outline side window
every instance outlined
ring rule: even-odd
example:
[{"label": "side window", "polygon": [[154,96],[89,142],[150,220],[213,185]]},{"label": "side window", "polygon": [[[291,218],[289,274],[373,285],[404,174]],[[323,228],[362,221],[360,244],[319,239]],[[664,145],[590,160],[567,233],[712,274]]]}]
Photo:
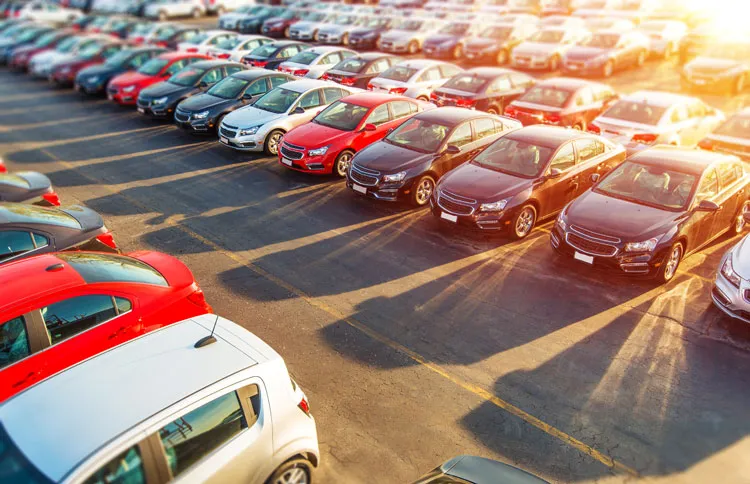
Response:
[{"label": "side window", "polygon": [[375,73],[379,73],[383,72],[389,68],[390,66],[388,59],[382,59],[372,64],[368,69],[367,73],[371,74]]},{"label": "side window", "polygon": [[41,309],[41,311],[50,340],[53,345],[87,330],[101,323],[111,319],[117,315],[117,310],[112,297],[107,295],[87,295],[72,298],[52,304]]},{"label": "side window", "polygon": [[244,93],[254,95],[261,94],[267,92],[267,86],[266,79],[259,79],[250,84],[245,90]]},{"label": "side window", "polygon": [[445,79],[453,77],[462,71],[461,69],[453,65],[449,64],[443,64],[438,67],[441,73],[441,78]]},{"label": "side window", "polygon": [[149,54],[147,53],[142,53],[131,58],[128,63],[128,66],[133,69],[136,69],[141,66],[144,62],[150,58]]},{"label": "side window", "polygon": [[686,105],[679,105],[674,107],[671,115],[670,119],[672,123],[679,123],[684,121],[688,119],[688,113]]},{"label": "side window", "polygon": [[276,57],[279,58],[286,58],[291,57],[296,54],[301,50],[298,46],[291,46],[282,50]]},{"label": "side window", "polygon": [[330,64],[334,65],[341,61],[342,59],[341,53],[336,52],[330,54],[326,56],[321,60],[320,64],[328,65]]},{"label": "side window", "polygon": [[561,148],[560,148],[552,161],[550,165],[550,169],[558,169],[562,171],[572,168],[575,164],[575,156],[573,147],[573,143],[568,142]]},{"label": "side window", "polygon": [[229,76],[235,73],[239,72],[243,70],[243,68],[239,66],[227,66],[225,69],[226,72],[226,76]]},{"label": "side window", "polygon": [[500,133],[504,131],[508,128],[499,121],[497,120],[493,120],[494,128],[495,126],[495,131],[496,133]]},{"label": "side window", "polygon": [[342,92],[342,90],[337,88],[325,88],[324,90],[325,100],[325,104],[329,104],[343,97],[348,94]]},{"label": "side window", "polygon": [[274,88],[287,82],[289,82],[288,78],[284,76],[272,76],[270,79],[271,84],[271,88]]},{"label": "side window", "polygon": [[307,93],[303,95],[300,101],[298,106],[307,109],[313,108],[321,105],[322,102],[319,89]]},{"label": "side window", "polygon": [[36,248],[31,233],[18,231],[8,231],[4,232],[0,232],[0,261],[16,256],[35,249]]},{"label": "side window", "polygon": [[49,239],[45,236],[39,234],[33,233],[32,232],[32,237],[36,248],[47,247],[50,243]]},{"label": "side window", "polygon": [[384,123],[388,122],[390,119],[390,117],[387,103],[377,107],[373,111],[369,116],[367,120],[367,124],[373,124],[377,126]]},{"label": "side window", "polygon": [[472,142],[472,137],[471,124],[467,122],[457,127],[451,135],[446,145],[454,145],[458,147],[461,147]]},{"label": "side window", "polygon": [[710,198],[718,194],[718,183],[716,172],[714,169],[710,169],[705,175],[698,189],[696,196],[696,200],[699,201]]},{"label": "side window", "polygon": [[180,36],[182,41],[188,41],[192,39],[197,33],[197,31],[193,30],[189,30],[191,31],[186,31],[181,34]]},{"label": "side window", "polygon": [[160,429],[158,434],[164,448],[173,477],[177,477],[195,463],[229,440],[245,428],[247,424],[236,392],[231,392],[209,402],[173,421]]},{"label": "side window", "polygon": [[580,90],[576,96],[576,106],[587,106],[594,103],[593,94],[591,88],[585,88]]},{"label": "side window", "polygon": [[222,78],[222,69],[213,69],[208,72],[202,77],[201,82],[204,82],[210,85],[215,83]]},{"label": "side window", "polygon": [[390,103],[391,108],[393,113],[394,119],[398,119],[409,115],[413,112],[412,107],[416,106],[412,103],[407,101],[395,101]]},{"label": "side window", "polygon": [[604,153],[604,145],[599,141],[592,139],[579,139],[574,141],[578,152],[578,158],[580,162],[586,161],[599,155]]},{"label": "side window", "polygon": [[146,484],[146,476],[140,452],[137,446],[132,446],[108,462],[91,475],[83,484]]},{"label": "side window", "polygon": [[532,84],[531,78],[524,76],[520,74],[514,74],[516,73],[510,75],[510,78],[514,87],[526,87]]},{"label": "side window", "polygon": [[511,83],[509,77],[504,76],[494,80],[487,89],[487,93],[490,94],[509,91],[511,88]]},{"label": "side window", "polygon": [[485,137],[493,135],[497,133],[494,120],[490,118],[482,118],[472,121],[474,124],[474,129],[476,133],[477,139],[481,139]]},{"label": "side window", "polygon": [[736,167],[733,163],[721,163],[717,168],[719,178],[722,189],[732,184],[738,179]]},{"label": "side window", "polygon": [[19,316],[0,325],[0,368],[3,368],[30,355],[27,333],[25,323],[23,317]]},{"label": "side window", "polygon": [[167,69],[166,73],[171,75],[176,73],[180,71],[186,64],[185,60],[180,60],[175,62]]},{"label": "side window", "polygon": [[247,41],[237,50],[253,50],[259,46],[261,45],[259,40],[256,39],[252,39]]},{"label": "side window", "polygon": [[441,74],[438,67],[433,67],[424,72],[419,78],[417,82],[422,82],[433,81],[441,79]]}]

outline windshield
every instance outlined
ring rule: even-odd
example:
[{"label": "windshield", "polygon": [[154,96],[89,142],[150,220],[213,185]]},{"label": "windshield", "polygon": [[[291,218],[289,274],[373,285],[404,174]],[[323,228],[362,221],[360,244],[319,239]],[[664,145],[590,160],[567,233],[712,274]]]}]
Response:
[{"label": "windshield", "polygon": [[726,43],[724,44],[715,44],[708,48],[702,56],[722,59],[733,60],[743,62],[750,62],[750,43]]},{"label": "windshield", "polygon": [[482,32],[481,37],[485,38],[489,38],[497,40],[505,40],[509,38],[513,31],[513,27],[507,26],[497,26],[493,27],[490,27]]},{"label": "windshield", "polygon": [[[0,474],[4,482],[9,482],[31,484],[47,484],[51,482],[36,468],[32,464],[15,445],[8,435],[3,426],[0,424]],[[0,350],[0,368],[11,364],[29,355],[28,343],[23,321],[20,317],[11,320],[4,324],[4,343]]]},{"label": "windshield", "polygon": [[344,131],[352,131],[356,128],[367,113],[369,108],[364,107],[342,101],[337,101],[322,112],[313,119],[314,123]]},{"label": "windshield", "polygon": [[38,36],[40,31],[36,29],[31,29],[33,30],[28,30],[24,32],[17,37],[17,42],[27,42],[37,37]]},{"label": "windshield", "polygon": [[595,187],[595,191],[604,194],[641,204],[669,210],[683,209],[689,201],[690,197],[698,178],[694,175],[659,167],[644,165],[634,161],[626,161],[610,173]]},{"label": "windshield", "polygon": [[167,81],[167,82],[181,86],[194,86],[207,70],[194,67],[187,67],[171,76]]},{"label": "windshield", "polygon": [[572,95],[571,91],[562,90],[551,87],[537,86],[532,88],[519,98],[519,101],[554,107],[561,107],[565,106],[568,100]]},{"label": "windshield", "polygon": [[366,65],[366,61],[359,58],[350,58],[342,61],[331,70],[335,70],[352,73],[356,73],[360,72],[362,68]]},{"label": "windshield", "polygon": [[62,53],[67,53],[71,51],[79,43],[80,39],[76,37],[70,37],[57,44],[55,50]]},{"label": "windshield", "polygon": [[382,73],[379,77],[386,79],[391,80],[402,82],[406,82],[414,76],[418,71],[417,69],[403,66],[393,66]]},{"label": "windshield", "polygon": [[385,18],[370,18],[363,21],[363,26],[374,28],[379,27],[384,27],[388,25],[391,19]]},{"label": "windshield", "polygon": [[287,111],[301,94],[298,92],[279,87],[270,91],[259,99],[253,106],[253,107],[274,113],[283,113]]},{"label": "windshield", "polygon": [[128,49],[129,50],[123,50],[117,53],[110,58],[105,61],[105,64],[118,67],[123,65],[130,59],[134,52]]},{"label": "windshield", "polygon": [[152,76],[157,74],[168,64],[168,60],[155,58],[146,62],[137,72],[143,74]]},{"label": "windshield", "polygon": [[542,30],[538,31],[531,36],[530,41],[541,43],[560,43],[564,36],[564,32],[559,30]]},{"label": "windshield", "polygon": [[204,33],[199,33],[194,36],[190,39],[185,42],[196,45],[197,45],[208,39],[210,35],[208,33],[202,32]]},{"label": "windshield", "polygon": [[138,23],[133,30],[131,35],[136,36],[142,36],[146,35],[152,31],[153,27],[154,26],[148,23]]},{"label": "windshield", "polygon": [[332,22],[338,25],[350,25],[355,23],[358,19],[358,17],[353,15],[340,15]]},{"label": "windshield", "polygon": [[446,82],[442,87],[447,88],[474,93],[477,93],[487,84],[488,80],[483,78],[477,77],[471,74],[460,74]]},{"label": "windshield", "polygon": [[448,126],[413,118],[403,124],[385,138],[386,142],[412,150],[424,153],[432,153],[436,152],[450,131]]},{"label": "windshield", "polygon": [[225,50],[232,50],[244,40],[239,37],[231,37],[220,42],[217,46],[217,48]]},{"label": "windshield", "polygon": [[84,59],[88,59],[92,58],[100,53],[101,49],[100,45],[96,43],[90,43],[80,49],[77,53],[78,56]]},{"label": "windshield", "polygon": [[523,141],[516,140],[506,136],[499,139],[492,144],[485,150],[475,157],[473,163],[489,169],[513,175],[530,178],[537,177],[541,175],[553,153],[553,149],[536,145]]},{"label": "windshield", "polygon": [[750,117],[746,116],[735,116],[732,117],[718,128],[713,134],[742,138],[746,139],[750,138]]},{"label": "windshield", "polygon": [[272,55],[278,48],[274,43],[269,43],[271,44],[266,44],[259,47],[250,52],[250,56],[264,57],[268,57]]},{"label": "windshield", "polygon": [[601,116],[605,118],[611,118],[649,125],[657,125],[662,118],[667,108],[659,106],[654,106],[644,103],[628,101],[619,101]]},{"label": "windshield", "polygon": [[52,43],[52,42],[58,38],[59,34],[58,32],[50,32],[43,35],[37,39],[34,43],[34,47],[40,48],[45,47]]},{"label": "windshield", "polygon": [[289,59],[288,62],[296,63],[304,65],[309,65],[316,59],[321,55],[318,53],[314,52],[307,50],[309,51],[303,51],[296,54]]},{"label": "windshield", "polygon": [[220,98],[229,99],[237,98],[240,94],[250,82],[246,80],[234,77],[227,77],[216,84],[207,91],[207,93]]},{"label": "windshield", "polygon": [[167,27],[163,30],[159,31],[157,36],[157,40],[167,40],[173,36],[177,31],[178,30],[174,27],[169,26],[171,27]]},{"label": "windshield", "polygon": [[446,25],[438,31],[443,34],[454,35],[462,35],[466,33],[470,28],[470,24],[466,23],[455,23]]},{"label": "windshield", "polygon": [[606,49],[610,49],[614,48],[617,44],[620,38],[620,34],[606,33],[594,33],[588,41],[583,44],[587,46]]}]

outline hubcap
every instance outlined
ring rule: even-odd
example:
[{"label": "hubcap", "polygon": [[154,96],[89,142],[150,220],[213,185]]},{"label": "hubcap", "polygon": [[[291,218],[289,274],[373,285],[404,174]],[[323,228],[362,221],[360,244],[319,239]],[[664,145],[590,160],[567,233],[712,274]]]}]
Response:
[{"label": "hubcap", "polygon": [[277,479],[276,484],[307,484],[308,481],[306,472],[300,468],[293,468],[288,470]]},{"label": "hubcap", "polygon": [[351,160],[352,156],[347,153],[342,155],[341,155],[338,161],[337,169],[339,176],[346,176]]},{"label": "hubcap", "polygon": [[604,72],[606,77],[608,77],[612,75],[613,68],[611,63],[609,63],[605,65],[605,69]]},{"label": "hubcap", "polygon": [[522,211],[517,220],[516,225],[516,235],[520,237],[525,237],[529,233],[533,226],[534,220],[534,212],[529,208],[527,208]]},{"label": "hubcap", "polygon": [[433,188],[433,182],[429,179],[423,179],[417,188],[417,192],[416,197],[417,201],[421,206],[428,202],[432,192]]},{"label": "hubcap", "polygon": [[741,233],[745,226],[745,222],[744,215],[750,211],[750,204],[746,203],[743,207],[736,221],[735,229],[736,233]]},{"label": "hubcap", "polygon": [[507,60],[507,54],[504,52],[506,51],[500,51],[498,54],[497,60],[498,64],[505,64]]},{"label": "hubcap", "polygon": [[664,275],[666,280],[672,279],[675,273],[680,260],[681,254],[681,246],[678,245],[674,247],[666,264]]},{"label": "hubcap", "polygon": [[279,142],[282,136],[281,134],[275,134],[269,139],[268,143],[268,147],[269,151],[273,154],[277,154]]}]

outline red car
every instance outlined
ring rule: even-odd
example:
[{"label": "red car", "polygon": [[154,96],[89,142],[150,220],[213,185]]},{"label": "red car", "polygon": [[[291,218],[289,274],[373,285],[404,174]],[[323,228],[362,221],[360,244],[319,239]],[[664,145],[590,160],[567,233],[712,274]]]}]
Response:
[{"label": "red car", "polygon": [[72,86],[79,71],[86,67],[102,64],[108,59],[128,45],[118,41],[104,40],[99,42],[95,42],[80,49],[72,60],[55,65],[49,77],[51,81],[60,86]]},{"label": "red car", "polygon": [[344,178],[352,158],[356,152],[381,139],[413,115],[432,105],[409,98],[383,93],[363,92],[340,99],[315,116],[312,121],[297,127],[285,134],[279,153],[279,163],[293,170],[317,174],[335,174]]},{"label": "red car", "polygon": [[153,58],[144,64],[135,72],[127,72],[114,77],[109,83],[107,90],[108,98],[122,105],[135,105],[139,94],[141,90],[154,84],[163,81],[193,62],[201,60],[210,59],[210,57],[200,54],[191,54],[183,52],[169,52]]},{"label": "red car", "polygon": [[33,44],[15,49],[9,58],[8,63],[9,68],[12,69],[25,71],[28,67],[29,60],[35,55],[44,51],[53,49],[62,41],[74,35],[73,30],[62,30],[60,31],[53,31],[43,35],[38,39]]},{"label": "red car", "polygon": [[4,265],[0,271],[0,351],[0,402],[41,380],[92,356],[151,331],[181,320],[212,311],[188,268],[175,258],[158,252],[143,251],[124,256],[94,252],[70,252],[40,255]]}]

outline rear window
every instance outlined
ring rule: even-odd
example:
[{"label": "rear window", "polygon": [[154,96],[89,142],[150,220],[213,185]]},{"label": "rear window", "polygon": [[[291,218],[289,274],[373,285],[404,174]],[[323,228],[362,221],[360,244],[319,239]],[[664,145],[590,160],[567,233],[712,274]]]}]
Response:
[{"label": "rear window", "polygon": [[394,66],[384,72],[379,76],[382,78],[402,82],[406,82],[414,76],[418,71],[418,69],[411,68],[403,66]]},{"label": "rear window", "polygon": [[150,266],[138,260],[126,257],[106,254],[80,253],[70,253],[59,253],[57,257],[66,262],[79,273],[86,283],[121,282],[127,282],[157,285],[167,287],[168,283],[160,273]]},{"label": "rear window", "polygon": [[5,218],[12,223],[33,223],[50,224],[75,229],[81,229],[81,226],[75,218],[61,210],[41,207],[24,204],[4,204],[0,209],[0,219]]}]

